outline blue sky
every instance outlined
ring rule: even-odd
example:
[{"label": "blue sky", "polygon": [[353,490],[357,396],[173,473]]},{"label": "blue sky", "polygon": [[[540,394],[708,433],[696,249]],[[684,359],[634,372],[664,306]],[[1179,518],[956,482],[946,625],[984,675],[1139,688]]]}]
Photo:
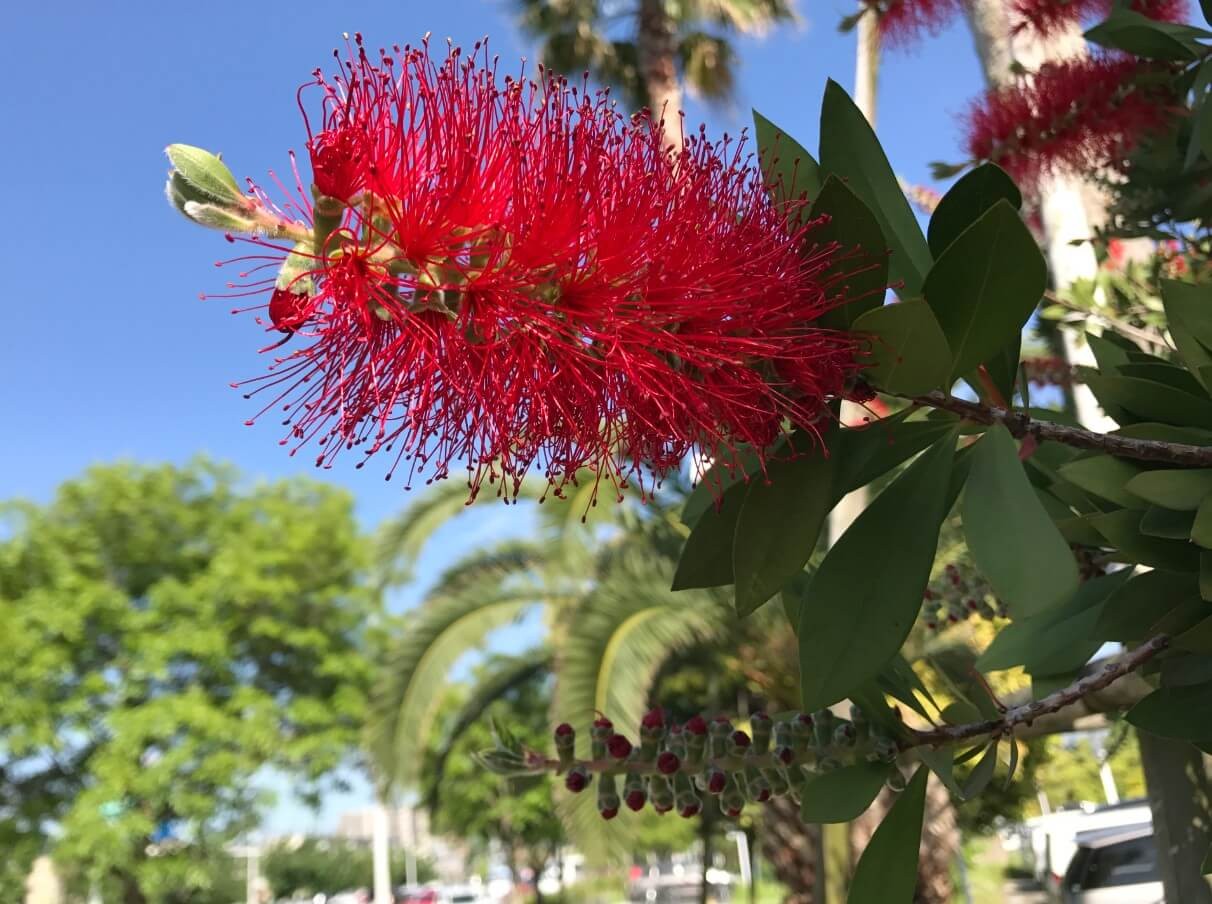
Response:
[{"label": "blue sky", "polygon": [[[426,32],[467,46],[485,34],[504,61],[535,54],[516,27],[510,0],[360,0],[356,3],[93,3],[18,3],[7,11],[6,69],[10,74],[0,165],[7,226],[0,251],[7,277],[0,345],[0,383],[9,440],[0,444],[0,497],[48,498],[57,484],[93,463],[122,459],[183,461],[198,451],[238,464],[248,475],[270,477],[315,473],[307,457],[287,458],[274,423],[242,426],[255,409],[228,385],[262,371],[257,351],[266,338],[250,317],[232,317],[224,300],[198,301],[198,293],[221,291],[224,277],[212,264],[231,251],[220,235],[193,226],[169,208],[163,197],[166,143],[185,142],[221,151],[238,177],[264,178],[267,169],[287,170],[287,150],[301,148],[304,137],[294,91],[316,66],[327,66],[343,31],[362,31],[371,47],[415,41]],[[853,4],[799,0],[804,24],[737,43],[742,64],[733,108],[710,110],[689,100],[687,123],[707,122],[711,134],[740,131],[755,106],[810,148],[817,147],[819,101],[827,77],[853,84],[854,36],[838,34],[836,25]],[[959,159],[958,118],[981,83],[969,35],[959,26],[909,52],[888,54],[882,69],[878,130],[899,173],[913,182],[929,184],[929,161]],[[403,507],[411,498],[371,463],[359,472],[351,459],[322,474],[355,494],[360,519],[369,527]],[[487,506],[446,531],[422,578],[471,545],[518,528],[515,509]],[[286,801],[274,814],[272,827],[325,828],[350,798],[341,798],[314,820]]]}]

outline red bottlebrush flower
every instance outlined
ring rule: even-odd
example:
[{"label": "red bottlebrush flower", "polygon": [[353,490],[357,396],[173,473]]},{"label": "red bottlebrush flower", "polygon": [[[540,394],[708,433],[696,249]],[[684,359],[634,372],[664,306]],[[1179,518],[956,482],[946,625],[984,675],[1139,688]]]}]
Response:
[{"label": "red bottlebrush flower", "polygon": [[[472,495],[499,479],[502,494],[515,495],[524,473],[537,469],[559,493],[565,484],[585,477],[621,490],[635,482],[645,491],[693,452],[750,446],[767,450],[791,422],[809,430],[856,369],[856,340],[811,324],[841,300],[843,279],[826,273],[839,257],[837,247],[812,240],[813,223],[773,203],[743,141],[708,142],[702,132],[671,151],[661,128],[644,116],[626,119],[607,100],[542,72],[538,83],[499,78],[486,50],[467,60],[457,49],[432,62],[427,48],[403,48],[372,62],[358,37],[340,77],[308,83],[323,92],[320,121],[307,120],[314,194],[344,202],[336,227],[315,213],[302,186],[288,213],[292,236],[315,220],[324,220],[308,273],[309,301],[290,306],[280,297],[269,320],[308,343],[276,361],[250,392],[268,398],[262,412],[283,411],[292,451],[314,442],[318,465],[329,467],[342,449],[389,456],[390,468],[439,479],[464,468]],[[268,238],[254,236],[256,269],[291,253]]]},{"label": "red bottlebrush flower", "polygon": [[658,755],[656,763],[658,772],[664,775],[670,775],[678,772],[681,764],[678,756],[670,751],[665,751]]},{"label": "red bottlebrush flower", "polygon": [[632,752],[632,744],[625,736],[618,734],[614,734],[607,740],[607,749],[612,757],[619,759],[624,759]]},{"label": "red bottlebrush flower", "polygon": [[905,45],[927,34],[936,33],[964,10],[962,0],[886,0],[882,2],[868,1],[878,11],[881,37],[890,45]]},{"label": "red bottlebrush flower", "polygon": [[[1012,0],[1011,14],[1016,30],[1026,29],[1047,37],[1084,22],[1104,18],[1110,14],[1113,4],[1110,0]],[[1161,21],[1178,22],[1186,17],[1186,3],[1182,0],[1131,0],[1130,8],[1144,16]]]},{"label": "red bottlebrush flower", "polygon": [[995,161],[1020,181],[1032,182],[1042,174],[1055,171],[1089,172],[1119,165],[1144,136],[1165,126],[1170,120],[1165,108],[1172,96],[1165,85],[1148,85],[1139,78],[1154,66],[1133,58],[1102,56],[1067,60],[1046,64],[1027,81],[989,92],[968,114],[968,149],[974,158]]}]

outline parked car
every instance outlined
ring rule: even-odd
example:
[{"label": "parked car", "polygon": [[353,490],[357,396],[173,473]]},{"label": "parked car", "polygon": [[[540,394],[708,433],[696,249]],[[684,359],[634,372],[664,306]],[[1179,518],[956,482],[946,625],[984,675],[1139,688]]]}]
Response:
[{"label": "parked car", "polygon": [[1150,822],[1133,826],[1100,829],[1081,833],[1076,837],[1077,847],[1061,883],[1061,900],[1066,904],[1163,904],[1164,892],[1158,869],[1156,844]]},{"label": "parked car", "polygon": [[1139,825],[1151,822],[1151,815],[1147,802],[1136,800],[1101,807],[1087,806],[1055,811],[1047,815],[1028,820],[1025,826],[1026,833],[1022,852],[1037,881],[1059,900],[1062,880],[1077,848],[1076,838],[1081,833],[1104,829]]}]

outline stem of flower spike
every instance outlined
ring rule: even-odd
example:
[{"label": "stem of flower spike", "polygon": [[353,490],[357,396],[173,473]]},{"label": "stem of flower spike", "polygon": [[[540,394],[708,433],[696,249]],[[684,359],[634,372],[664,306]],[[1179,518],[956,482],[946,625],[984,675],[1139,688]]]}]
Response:
[{"label": "stem of flower spike", "polygon": [[938,391],[916,396],[885,393],[893,397],[905,399],[916,405],[947,411],[973,422],[986,425],[1003,424],[1015,438],[1032,437],[1036,440],[1058,442],[1077,448],[1108,453],[1116,457],[1194,467],[1212,467],[1212,447],[1156,440],[1148,440],[1095,432],[1032,418],[1025,412],[964,400]]},{"label": "stem of flower spike", "polygon": [[999,718],[958,725],[950,725],[924,731],[912,731],[900,746],[903,751],[923,746],[944,746],[980,737],[998,737],[1010,735],[1017,725],[1029,725],[1036,719],[1058,711],[1078,701],[1087,695],[1105,688],[1119,679],[1138,669],[1170,645],[1169,635],[1159,634],[1109,663],[1097,672],[1043,698],[1007,710]]}]

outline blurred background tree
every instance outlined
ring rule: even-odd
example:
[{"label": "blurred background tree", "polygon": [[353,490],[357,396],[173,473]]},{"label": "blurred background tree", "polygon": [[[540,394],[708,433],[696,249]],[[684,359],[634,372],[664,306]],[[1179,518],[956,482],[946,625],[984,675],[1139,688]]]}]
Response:
[{"label": "blurred background tree", "polygon": [[76,884],[94,885],[127,904],[205,900],[223,878],[224,844],[258,824],[265,795],[257,790],[257,774],[270,767],[295,778],[314,798],[355,751],[370,670],[366,632],[375,606],[361,585],[365,559],[348,494],[309,479],[245,485],[231,469],[200,460],[184,467],[123,464],[97,467],[64,484],[48,504],[9,502],[0,554],[0,631],[9,641],[8,655],[0,662],[0,686],[16,690],[0,697],[0,833],[16,842],[3,857],[21,874],[30,856],[51,847],[57,864]]}]

